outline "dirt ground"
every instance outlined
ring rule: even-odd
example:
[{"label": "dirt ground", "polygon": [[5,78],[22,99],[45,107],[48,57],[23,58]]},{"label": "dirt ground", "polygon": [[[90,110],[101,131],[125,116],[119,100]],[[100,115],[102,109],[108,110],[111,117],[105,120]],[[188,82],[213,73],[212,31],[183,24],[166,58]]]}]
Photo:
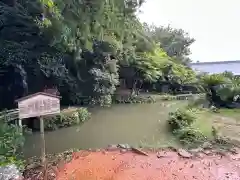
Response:
[{"label": "dirt ground", "polygon": [[234,180],[240,180],[240,155],[238,152],[221,154],[214,152],[210,150],[206,151],[198,152],[193,151],[190,153],[183,150],[174,151],[168,150],[156,152],[148,151],[146,155],[131,151],[119,150],[114,150],[108,151],[104,150],[92,152],[86,151],[81,151],[73,154],[73,158],[70,162],[60,167],[55,179],[60,180],[176,180],[221,180],[229,179]]},{"label": "dirt ground", "polygon": [[214,125],[221,134],[219,135],[224,135],[224,136],[236,141],[239,141],[240,144],[240,121],[234,118],[230,117],[219,116],[215,116],[213,119],[213,123]]}]

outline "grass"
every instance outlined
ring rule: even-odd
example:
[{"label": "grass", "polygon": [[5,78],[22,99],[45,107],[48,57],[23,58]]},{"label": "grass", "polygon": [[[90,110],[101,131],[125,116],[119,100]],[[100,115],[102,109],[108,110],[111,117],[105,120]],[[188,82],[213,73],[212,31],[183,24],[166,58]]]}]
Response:
[{"label": "grass", "polygon": [[210,119],[208,113],[204,112],[206,111],[199,110],[201,111],[196,112],[197,119],[192,125],[193,128],[200,130],[203,134],[205,136],[210,139],[213,138],[212,131],[213,121],[212,123],[211,117]]},{"label": "grass", "polygon": [[[201,132],[206,138],[202,139],[203,140],[198,141],[198,137],[194,143],[190,141],[185,141],[184,146],[186,148],[194,148],[200,146],[205,142],[210,142],[211,144],[213,143],[215,148],[223,149],[240,145],[240,122],[239,113],[240,111],[235,109],[222,109],[217,113],[212,112],[207,109],[196,109],[195,114],[197,118],[190,127],[194,130]],[[213,126],[216,131],[216,133],[213,133]]]},{"label": "grass", "polygon": [[172,148],[178,148],[182,147],[182,146],[178,140],[170,133],[169,134],[169,138],[166,140],[160,140],[156,138],[153,137],[153,140],[150,142],[145,140],[141,141],[140,142],[138,146],[141,147],[148,149],[156,150],[158,149],[174,147]]},{"label": "grass", "polygon": [[[216,137],[214,133],[213,132],[213,127],[218,130],[217,131],[217,135],[220,135],[221,137],[225,137],[236,140],[236,139],[240,139],[240,109],[220,109],[218,113],[211,112],[210,110],[206,109],[200,109],[196,108],[195,110],[194,108],[197,119],[193,123],[190,127],[199,131],[206,137],[206,141],[214,141],[215,137]],[[176,147],[181,147],[181,145],[178,140],[177,138],[171,136],[172,134],[170,135],[166,135],[165,140],[166,136],[170,138],[165,141],[160,140],[160,142],[158,138],[155,138],[152,142],[148,142],[144,141],[140,143],[140,146],[144,147],[148,147],[154,149],[165,147],[173,146]],[[181,104],[176,107],[182,109],[183,109],[187,108],[185,104]],[[175,109],[170,110],[175,112]],[[168,126],[167,122],[165,126]]]},{"label": "grass", "polygon": [[202,131],[205,136],[212,138],[214,138],[212,134],[212,127],[214,127],[217,131],[217,136],[231,140],[236,143],[236,146],[240,141],[240,116],[239,118],[240,110],[238,109],[221,109],[216,113],[217,112],[212,112],[206,109],[202,109],[204,110],[199,111],[197,116],[199,120],[198,120],[194,123],[194,127],[198,128]]}]

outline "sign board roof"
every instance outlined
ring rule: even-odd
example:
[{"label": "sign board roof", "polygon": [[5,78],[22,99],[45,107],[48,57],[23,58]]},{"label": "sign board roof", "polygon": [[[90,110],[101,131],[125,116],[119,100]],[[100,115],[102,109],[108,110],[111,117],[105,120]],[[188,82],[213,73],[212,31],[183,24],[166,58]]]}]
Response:
[{"label": "sign board roof", "polygon": [[16,102],[18,102],[31,98],[35,96],[40,95],[46,96],[53,97],[60,99],[61,99],[61,96],[58,96],[50,93],[42,92],[36,92],[38,93],[31,94],[23,97],[16,100]]}]

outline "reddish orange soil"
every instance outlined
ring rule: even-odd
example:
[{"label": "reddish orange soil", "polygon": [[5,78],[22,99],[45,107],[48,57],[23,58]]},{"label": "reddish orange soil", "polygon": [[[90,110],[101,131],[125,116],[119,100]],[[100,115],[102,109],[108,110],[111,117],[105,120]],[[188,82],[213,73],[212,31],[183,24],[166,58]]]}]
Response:
[{"label": "reddish orange soil", "polygon": [[141,155],[130,151],[122,152],[116,150],[114,151],[105,151],[95,152],[81,151],[74,154],[72,161],[64,165],[64,167],[60,168],[57,176],[57,180],[223,180],[227,179],[232,180],[240,180],[240,155],[225,154],[225,155],[216,154],[208,155],[201,153],[192,157],[188,157],[183,155],[180,156],[177,152],[170,151],[152,152],[148,152],[148,156]]}]

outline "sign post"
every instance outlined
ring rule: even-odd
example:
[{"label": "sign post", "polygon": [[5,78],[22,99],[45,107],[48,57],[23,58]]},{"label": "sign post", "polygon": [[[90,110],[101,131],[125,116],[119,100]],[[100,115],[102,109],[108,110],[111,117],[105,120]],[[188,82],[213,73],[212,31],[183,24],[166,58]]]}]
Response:
[{"label": "sign post", "polygon": [[43,117],[41,115],[39,118],[40,122],[40,126],[41,140],[42,145],[41,146],[41,160],[44,168],[43,177],[44,175],[44,180],[47,179],[47,171],[46,173],[47,169],[46,155],[45,150],[45,144],[44,125]]},{"label": "sign post", "polygon": [[45,160],[45,144],[44,129],[44,124],[43,117],[40,117],[40,130],[41,136],[42,146],[40,147],[42,147],[41,151],[42,157],[42,161],[44,164]]},{"label": "sign post", "polygon": [[42,164],[44,168],[44,179],[46,179],[46,169],[47,163],[46,165],[45,148],[44,127],[44,123],[43,116],[51,115],[60,113],[60,96],[58,96],[51,94],[43,92],[39,92],[22,98],[17,100],[19,111],[19,125],[21,128],[22,124],[22,119],[33,117],[39,117],[40,123],[41,143],[41,156]]}]

